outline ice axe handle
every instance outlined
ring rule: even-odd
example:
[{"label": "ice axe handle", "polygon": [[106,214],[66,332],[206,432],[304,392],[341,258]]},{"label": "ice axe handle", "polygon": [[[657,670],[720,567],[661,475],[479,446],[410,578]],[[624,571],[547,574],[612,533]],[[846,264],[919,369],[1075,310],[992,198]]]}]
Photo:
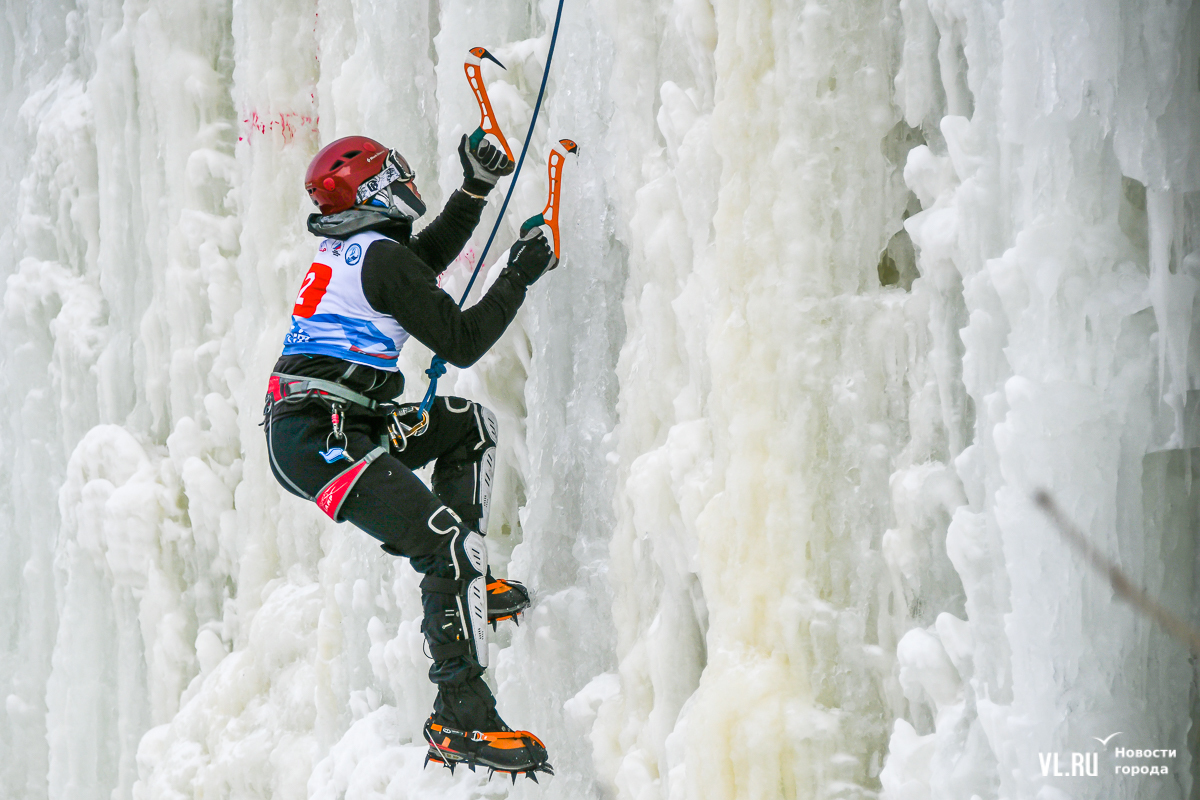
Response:
[{"label": "ice axe handle", "polygon": [[520,240],[532,239],[539,228],[546,230],[545,236],[549,239],[553,254],[553,265],[548,268],[552,269],[557,265],[559,253],[558,249],[558,232],[556,227],[547,222],[542,213],[538,214],[524,221],[520,228]]},{"label": "ice axe handle", "polygon": [[480,124],[470,138],[472,149],[476,148],[485,134],[493,134],[511,161],[516,161],[497,122],[484,84],[479,62],[481,58],[487,58],[498,64],[503,68],[502,64],[483,48],[473,48],[470,52],[473,57],[464,63],[464,70],[480,110]]},{"label": "ice axe handle", "polygon": [[557,241],[558,233],[557,229],[545,220],[541,213],[528,219],[521,225],[519,241],[526,241],[536,238],[539,234],[549,237],[552,250],[550,260],[545,271],[552,271],[558,266],[559,262]]},{"label": "ice axe handle", "polygon": [[559,210],[560,206],[562,170],[568,153],[578,154],[578,146],[574,141],[567,139],[560,139],[550,152],[547,165],[549,189],[547,203],[541,214],[527,221],[526,226],[536,220],[535,224],[544,226],[549,229],[555,258],[561,258],[560,243]]},{"label": "ice axe handle", "polygon": [[[478,155],[478,147],[487,134],[481,126],[475,130],[468,138],[468,144],[471,152]],[[508,153],[508,147],[503,137],[497,133],[493,135],[499,142],[502,148]]]}]

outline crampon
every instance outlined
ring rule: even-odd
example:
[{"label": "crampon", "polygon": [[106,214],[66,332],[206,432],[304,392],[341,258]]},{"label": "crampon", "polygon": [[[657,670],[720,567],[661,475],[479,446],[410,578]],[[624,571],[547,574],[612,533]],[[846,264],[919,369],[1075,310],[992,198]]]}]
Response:
[{"label": "crampon", "polygon": [[494,578],[489,574],[486,586],[488,607],[488,621],[495,631],[498,621],[510,620],[519,625],[519,615],[532,604],[529,591],[522,583],[512,580]]},{"label": "crampon", "polygon": [[489,768],[489,778],[497,772],[510,774],[514,785],[519,774],[524,774],[537,783],[536,773],[555,774],[548,761],[545,746],[535,735],[526,731],[504,731],[488,732],[459,730],[440,725],[431,716],[424,726],[424,735],[430,746],[424,764],[431,762],[440,763],[453,771],[460,763],[473,771],[478,767]]}]

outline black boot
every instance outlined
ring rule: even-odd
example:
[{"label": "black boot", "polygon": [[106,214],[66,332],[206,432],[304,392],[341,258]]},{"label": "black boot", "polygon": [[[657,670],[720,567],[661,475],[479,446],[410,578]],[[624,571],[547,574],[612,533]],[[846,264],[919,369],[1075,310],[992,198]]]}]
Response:
[{"label": "black boot", "polygon": [[514,580],[494,578],[489,567],[486,577],[486,586],[488,601],[488,621],[495,630],[497,622],[511,619],[516,622],[519,615],[531,605],[531,596],[524,584]]},{"label": "black boot", "polygon": [[425,761],[439,762],[453,770],[457,764],[463,763],[473,770],[477,766],[485,766],[493,771],[508,772],[515,779],[518,774],[527,774],[536,782],[535,772],[553,773],[544,744],[536,736],[526,731],[512,731],[500,718],[495,709],[495,700],[483,679],[476,676],[459,685],[440,684],[432,715],[424,725],[424,734],[430,746]]}]

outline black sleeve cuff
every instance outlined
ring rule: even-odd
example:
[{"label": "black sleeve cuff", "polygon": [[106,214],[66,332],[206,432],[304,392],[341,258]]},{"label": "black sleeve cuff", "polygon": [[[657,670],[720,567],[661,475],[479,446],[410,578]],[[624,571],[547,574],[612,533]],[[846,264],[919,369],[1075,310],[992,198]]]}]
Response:
[{"label": "black sleeve cuff", "polygon": [[463,192],[473,197],[473,199],[485,200],[494,185],[475,178],[468,178],[463,181],[462,190]]},{"label": "black sleeve cuff", "polygon": [[509,266],[505,266],[497,280],[506,280],[510,285],[524,293],[530,285],[519,271]]}]

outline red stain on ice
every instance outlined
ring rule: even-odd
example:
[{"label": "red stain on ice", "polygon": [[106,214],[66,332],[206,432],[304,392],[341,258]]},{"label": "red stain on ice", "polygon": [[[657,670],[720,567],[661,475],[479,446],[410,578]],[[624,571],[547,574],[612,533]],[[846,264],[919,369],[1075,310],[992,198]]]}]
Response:
[{"label": "red stain on ice", "polygon": [[290,143],[298,132],[307,132],[316,133],[320,117],[292,112],[280,112],[268,117],[261,117],[257,111],[252,111],[241,120],[246,129],[246,133],[239,137],[239,142],[245,139],[253,132],[264,135],[278,131],[282,136],[285,143]]},{"label": "red stain on ice", "polygon": [[[290,143],[298,132],[317,134],[320,115],[309,115],[292,112],[280,112],[267,118],[262,118],[256,110],[251,110],[241,121],[246,131],[238,137],[238,142],[247,140],[252,132],[264,135],[278,131],[282,134],[285,143]],[[319,69],[320,61],[320,40],[317,34],[319,22],[319,12],[315,12],[313,26],[315,52],[314,59]],[[315,90],[309,93],[313,108],[316,108]]]},{"label": "red stain on ice", "polygon": [[468,247],[458,255],[458,257],[439,275],[437,280],[439,287],[443,285],[444,278],[453,273],[463,272],[469,274],[473,270],[477,254],[474,247]]}]

